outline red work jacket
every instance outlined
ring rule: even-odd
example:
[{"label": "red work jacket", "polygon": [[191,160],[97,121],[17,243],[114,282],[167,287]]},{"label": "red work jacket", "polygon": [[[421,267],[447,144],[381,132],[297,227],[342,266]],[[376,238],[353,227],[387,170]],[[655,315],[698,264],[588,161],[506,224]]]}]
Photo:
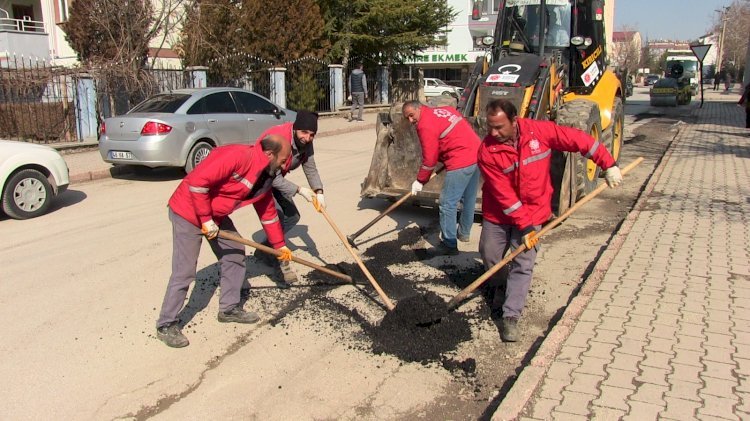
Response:
[{"label": "red work jacket", "polygon": [[275,207],[271,189],[272,176],[265,173],[269,163],[268,158],[259,144],[250,146],[246,145],[228,145],[215,148],[194,170],[183,179],[169,200],[171,210],[199,228],[205,222],[212,219],[217,223],[237,209],[252,203],[269,241],[274,248],[279,248],[285,245],[282,229]]},{"label": "red work jacket", "polygon": [[498,142],[493,136],[487,135],[480,146],[478,156],[478,165],[484,180],[482,195],[482,206],[483,218],[497,224],[515,225],[521,229],[534,225],[541,225],[549,219],[552,213],[551,202],[553,191],[550,173],[552,150],[578,152],[593,160],[603,170],[615,165],[615,161],[603,145],[584,132],[572,128],[559,126],[551,122],[518,118],[519,140],[516,146]]},{"label": "red work jacket", "polygon": [[438,162],[442,162],[448,171],[464,168],[476,163],[480,139],[466,120],[452,107],[447,106],[434,108],[427,106],[421,106],[420,117],[416,127],[422,150],[422,165],[417,175],[417,180],[421,183],[426,183],[429,179]]}]

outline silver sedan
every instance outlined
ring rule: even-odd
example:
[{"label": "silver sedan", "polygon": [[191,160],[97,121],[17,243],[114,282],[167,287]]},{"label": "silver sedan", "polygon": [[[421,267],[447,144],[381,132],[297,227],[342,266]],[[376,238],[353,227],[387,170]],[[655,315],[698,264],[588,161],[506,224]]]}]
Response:
[{"label": "silver sedan", "polygon": [[267,129],[275,125],[294,121],[296,113],[281,107],[256,93],[237,88],[203,88],[178,90],[153,96],[136,106],[124,115],[105,119],[104,123],[100,129],[99,148],[103,160],[108,163],[135,165],[150,167],[182,167],[189,173],[215,147],[227,144],[238,143],[251,144]]}]

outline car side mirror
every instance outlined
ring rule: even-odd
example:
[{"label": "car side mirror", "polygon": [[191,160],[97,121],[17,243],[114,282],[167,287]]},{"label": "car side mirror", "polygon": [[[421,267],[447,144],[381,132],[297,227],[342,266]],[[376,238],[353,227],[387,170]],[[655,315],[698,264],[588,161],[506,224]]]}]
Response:
[{"label": "car side mirror", "polygon": [[285,113],[278,108],[275,107],[273,110],[273,114],[278,120],[283,115],[285,115]]}]

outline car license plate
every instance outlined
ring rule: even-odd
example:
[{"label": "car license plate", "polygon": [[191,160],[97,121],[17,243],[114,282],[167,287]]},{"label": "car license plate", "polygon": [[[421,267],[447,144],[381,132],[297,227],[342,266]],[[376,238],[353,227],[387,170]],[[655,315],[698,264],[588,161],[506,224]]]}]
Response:
[{"label": "car license plate", "polygon": [[112,159],[123,159],[132,160],[133,158],[132,154],[131,152],[119,151],[110,151],[110,155]]}]

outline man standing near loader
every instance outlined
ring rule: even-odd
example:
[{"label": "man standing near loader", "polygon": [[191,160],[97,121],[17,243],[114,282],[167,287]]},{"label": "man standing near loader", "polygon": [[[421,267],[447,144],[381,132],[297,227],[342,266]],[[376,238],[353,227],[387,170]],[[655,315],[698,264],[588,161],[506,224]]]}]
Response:
[{"label": "man standing near loader", "polygon": [[[326,206],[322,182],[320,178],[314,158],[313,141],[318,129],[318,114],[302,110],[298,112],[294,123],[286,123],[272,127],[264,132],[259,139],[272,135],[277,135],[284,139],[291,147],[291,157],[273,179],[272,192],[278,214],[280,218],[284,235],[300,221],[300,214],[293,200],[294,195],[299,194],[308,201],[324,208]],[[282,288],[287,288],[298,279],[290,261],[279,261],[274,257],[256,249],[254,256],[270,266],[275,267],[280,271],[282,279],[279,283]],[[299,186],[285,178],[285,174],[301,166],[311,188]]]},{"label": "man standing near loader", "polygon": [[488,134],[483,140],[478,152],[478,165],[484,179],[482,201],[483,220],[479,246],[479,252],[488,270],[501,260],[510,247],[517,248],[523,243],[528,249],[516,257],[510,265],[503,301],[499,302],[500,295],[496,292],[492,306],[493,316],[502,312],[502,340],[509,342],[518,341],[517,324],[526,301],[538,249],[536,233],[552,214],[551,202],[553,191],[550,175],[550,168],[553,150],[581,153],[605,170],[605,178],[609,187],[617,187],[622,181],[622,175],[613,158],[603,145],[582,131],[572,128],[559,126],[552,122],[518,118],[515,106],[507,100],[499,99],[487,104],[486,113]]},{"label": "man standing near loader", "polygon": [[190,343],[180,330],[178,315],[183,306],[189,286],[195,280],[197,263],[203,235],[207,238],[212,249],[220,263],[220,290],[218,321],[222,322],[253,323],[260,319],[255,312],[247,312],[240,306],[240,290],[246,275],[244,245],[217,237],[220,229],[229,232],[237,232],[229,216],[234,210],[252,203],[272,246],[283,254],[279,259],[291,260],[291,251],[286,247],[283,234],[270,191],[274,176],[287,162],[291,153],[290,144],[280,137],[271,135],[252,145],[229,145],[216,148],[189,174],[182,180],[168,202],[169,216],[173,229],[173,244],[172,273],[170,277],[157,324],[157,337],[169,346],[178,348],[186,346]]},{"label": "man standing near loader", "polygon": [[[446,174],[439,201],[439,213],[441,233],[441,243],[429,253],[430,257],[441,255],[458,255],[457,241],[468,242],[473,221],[479,177],[479,173],[476,162],[480,139],[469,124],[458,112],[455,108],[447,106],[433,108],[422,104],[418,101],[409,101],[403,105],[402,114],[416,129],[422,149],[422,163],[416,178],[412,185],[411,194],[417,195],[430,178],[438,162],[445,164]],[[457,219],[457,209],[460,201],[464,201],[460,219]]]},{"label": "man standing near loader", "polygon": [[348,86],[351,97],[352,104],[350,112],[350,117],[348,121],[351,122],[355,120],[354,115],[355,109],[358,109],[357,121],[364,121],[362,117],[364,104],[368,96],[367,89],[367,80],[364,72],[362,63],[357,63],[354,69],[349,76],[348,81]]}]

